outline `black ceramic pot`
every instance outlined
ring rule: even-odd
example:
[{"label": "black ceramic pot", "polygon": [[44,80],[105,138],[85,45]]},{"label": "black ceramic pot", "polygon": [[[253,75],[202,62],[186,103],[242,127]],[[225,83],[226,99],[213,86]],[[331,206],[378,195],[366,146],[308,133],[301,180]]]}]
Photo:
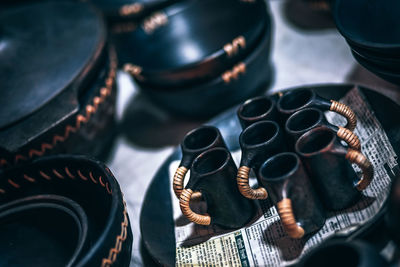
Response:
[{"label": "black ceramic pot", "polygon": [[270,97],[266,96],[259,96],[247,100],[242,104],[239,107],[237,111],[237,116],[243,130],[247,127],[259,121],[269,120],[279,122],[278,114],[276,108],[276,104],[274,100]]},{"label": "black ceramic pot", "polygon": [[[238,228],[242,227],[250,221],[256,214],[255,204],[241,195],[236,184],[236,178],[237,168],[229,151],[225,148],[217,148],[213,148],[199,155],[194,161],[191,170],[191,176],[189,181],[185,188],[182,192],[180,198],[180,207],[184,215],[191,221],[197,224],[206,225],[215,224],[225,228]],[[192,211],[190,207],[190,200],[194,191],[200,191],[207,204],[207,215],[198,214]]]},{"label": "black ceramic pot", "polygon": [[[271,40],[271,21],[265,2],[261,0],[253,1],[232,1],[192,0],[177,3],[165,9],[154,18],[149,18],[142,23],[140,27],[130,33],[119,34],[115,42],[120,52],[121,62],[126,62],[124,69],[133,76],[144,94],[148,95],[157,104],[173,112],[188,116],[206,117],[212,115],[246,99],[265,91],[271,79],[269,53]],[[149,58],[158,58],[150,61]]]},{"label": "black ceramic pot", "polygon": [[98,155],[112,135],[116,91],[115,80],[117,63],[114,51],[106,46],[106,29],[100,15],[87,4],[71,1],[50,1],[5,8],[0,11],[0,75],[2,82],[0,90],[0,169],[12,165],[46,154],[59,153],[84,153]]},{"label": "black ceramic pot", "polygon": [[12,168],[0,174],[0,232],[2,236],[1,246],[3,255],[0,260],[0,265],[7,266],[129,266],[131,254],[132,236],[127,210],[118,184],[108,168],[99,162],[94,161],[78,156],[53,156],[37,160],[18,168]]},{"label": "black ceramic pot", "polygon": [[[178,168],[174,174],[173,183],[173,189],[176,196],[178,200],[184,187],[184,179],[187,172],[190,168],[195,158],[202,153],[212,148],[216,147],[220,147],[227,148],[222,136],[220,132],[217,127],[211,126],[201,126],[187,133],[184,138],[181,144],[182,158]],[[196,198],[200,197],[198,194]],[[193,197],[196,195],[192,195],[192,199]]]},{"label": "black ceramic pot", "polygon": [[359,241],[353,241],[349,242],[341,241],[330,241],[309,252],[298,265],[302,267],[317,267],[321,266],[332,267],[342,266],[349,267],[380,267],[389,266],[386,260],[382,258],[378,251],[372,246],[370,244]]}]

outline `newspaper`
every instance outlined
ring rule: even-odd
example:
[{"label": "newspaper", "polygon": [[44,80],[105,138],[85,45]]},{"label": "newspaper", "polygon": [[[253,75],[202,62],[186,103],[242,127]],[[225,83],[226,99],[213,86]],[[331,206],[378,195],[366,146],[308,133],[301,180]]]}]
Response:
[{"label": "newspaper", "polygon": [[[228,231],[215,226],[202,226],[189,223],[182,215],[179,206],[179,202],[171,190],[175,226],[176,248],[176,266],[285,266],[297,262],[303,254],[329,237],[339,232],[349,233],[373,217],[379,211],[388,195],[390,184],[390,174],[397,164],[397,157],[385,133],[362,93],[357,87],[348,92],[341,102],[348,104],[357,115],[358,123],[355,132],[359,137],[362,144],[362,151],[370,160],[374,167],[374,180],[363,193],[364,197],[352,207],[340,212],[330,212],[323,227],[316,233],[306,240],[302,239],[298,240],[292,239],[285,234],[275,207],[271,206],[266,199],[259,202],[259,215],[257,220],[238,230]],[[344,125],[344,119],[335,113],[326,112],[327,120],[336,125]],[[175,161],[170,164],[169,172],[171,181],[174,173],[180,162]],[[240,158],[240,151],[232,151],[232,155],[237,165]],[[198,205],[196,212],[203,213],[207,212],[204,206]],[[354,165],[355,170],[359,175],[361,171]]]}]

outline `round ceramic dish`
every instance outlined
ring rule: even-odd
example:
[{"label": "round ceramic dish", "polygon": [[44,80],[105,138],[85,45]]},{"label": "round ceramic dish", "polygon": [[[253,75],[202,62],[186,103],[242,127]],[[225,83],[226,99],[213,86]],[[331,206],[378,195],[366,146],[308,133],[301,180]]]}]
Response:
[{"label": "round ceramic dish", "polygon": [[0,260],[0,265],[5,266],[17,265],[32,266],[129,266],[131,254],[132,236],[127,210],[118,184],[108,168],[99,162],[76,156],[53,156],[40,159],[18,168],[12,168],[0,174],[0,232],[2,236],[1,250],[3,255]]},{"label": "round ceramic dish", "polygon": [[0,169],[44,154],[60,152],[98,154],[110,136],[111,128],[114,123],[116,59],[114,51],[108,48],[106,42],[106,29],[100,15],[88,4],[71,1],[42,2],[6,8],[0,10],[0,77],[3,82],[0,91]]},{"label": "round ceramic dish", "polygon": [[333,13],[336,25],[343,36],[351,43],[359,46],[394,55],[400,55],[400,22],[399,18],[400,8],[400,2],[396,0],[389,0],[385,1],[375,0],[366,1],[362,0],[336,0],[334,4]]},{"label": "round ceramic dish", "polygon": [[115,37],[115,42],[121,63],[126,64],[125,69],[139,82],[144,85],[166,90],[196,85],[214,78],[233,67],[251,53],[258,46],[266,31],[266,23],[268,15],[265,2],[261,0],[250,1],[212,0],[190,0],[177,3],[155,13],[147,18],[132,32],[122,33]]}]

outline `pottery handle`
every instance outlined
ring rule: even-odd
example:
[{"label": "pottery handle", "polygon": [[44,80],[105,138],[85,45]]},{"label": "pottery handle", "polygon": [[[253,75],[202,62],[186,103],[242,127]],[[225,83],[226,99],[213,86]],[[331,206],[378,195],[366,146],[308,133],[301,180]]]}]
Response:
[{"label": "pottery handle", "polygon": [[[177,198],[179,199],[182,191],[184,187],[184,179],[186,174],[188,170],[186,167],[182,166],[178,167],[174,175],[173,180],[173,190]],[[192,195],[191,199],[194,200],[200,200],[202,197],[201,192],[194,192]]]},{"label": "pottery handle", "polygon": [[211,221],[211,217],[208,215],[204,215],[198,214],[191,210],[190,206],[190,202],[193,192],[191,189],[183,189],[179,200],[180,204],[180,208],[185,217],[186,217],[192,222],[202,225],[210,225]]},{"label": "pottery handle", "polygon": [[304,229],[300,226],[297,223],[294,215],[293,212],[292,206],[291,199],[287,198],[283,199],[277,203],[277,210],[284,228],[286,232],[291,238],[298,239],[302,238],[304,235]]},{"label": "pottery handle", "polygon": [[358,182],[356,186],[359,191],[361,191],[365,189],[371,182],[373,178],[374,172],[373,167],[371,163],[361,152],[351,149],[349,149],[346,155],[346,159],[350,161],[348,162],[354,163],[358,165],[362,171],[362,177]]},{"label": "pottery handle", "polygon": [[342,103],[338,102],[334,100],[331,100],[331,103],[330,110],[339,114],[343,116],[347,119],[347,123],[345,127],[351,131],[355,131],[354,130],[356,127],[357,123],[357,119],[355,114],[350,107]]},{"label": "pottery handle", "polygon": [[337,136],[347,143],[349,147],[355,150],[360,151],[361,151],[361,144],[359,139],[357,135],[348,129],[343,127],[338,126]]},{"label": "pottery handle", "polygon": [[237,182],[240,193],[245,197],[251,199],[265,199],[269,196],[265,188],[261,187],[260,187],[256,189],[252,189],[249,184],[249,176],[250,168],[246,166],[241,166],[238,170],[237,178]]}]

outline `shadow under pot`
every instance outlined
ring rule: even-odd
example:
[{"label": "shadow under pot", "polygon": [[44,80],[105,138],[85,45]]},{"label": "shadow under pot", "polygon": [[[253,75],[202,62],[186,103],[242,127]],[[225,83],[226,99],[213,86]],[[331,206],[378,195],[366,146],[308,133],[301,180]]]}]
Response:
[{"label": "shadow under pot", "polygon": [[[220,147],[227,148],[222,136],[218,128],[211,126],[201,126],[187,133],[184,138],[181,144],[182,158],[180,163],[174,175],[173,180],[173,190],[178,200],[184,187],[184,180],[187,172],[190,168],[195,158],[202,153],[212,148],[216,147]],[[197,199],[201,198],[201,192],[196,192],[192,195],[192,199]]]},{"label": "shadow under pot", "polygon": [[[213,148],[199,155],[194,161],[191,170],[191,177],[186,187],[182,192],[180,199],[180,208],[185,217],[196,224],[205,225],[215,224],[225,228],[233,229],[242,227],[250,221],[256,214],[256,207],[254,203],[241,195],[236,184],[236,178],[237,168],[228,150],[224,148]],[[190,207],[190,200],[194,191],[200,191],[207,204],[207,215],[198,214],[192,211]]]},{"label": "shadow under pot", "polygon": [[319,266],[332,267],[342,266],[349,267],[378,267],[390,266],[387,262],[379,253],[376,248],[364,242],[358,241],[328,241],[327,243],[323,244],[307,253],[298,265],[302,267],[321,267]]},{"label": "shadow under pot", "polygon": [[289,138],[288,141],[293,148],[296,142],[303,134],[312,129],[320,126],[324,126],[332,130],[337,136],[339,138],[346,142],[349,147],[355,150],[361,151],[361,144],[357,135],[348,129],[340,126],[333,125],[327,121],[324,115],[321,110],[314,108],[306,108],[296,112],[289,117],[286,122],[285,127],[286,132]]},{"label": "shadow under pot", "polygon": [[289,236],[297,239],[301,238],[305,235],[315,232],[321,228],[325,222],[325,214],[323,206],[315,192],[310,179],[304,170],[303,165],[296,153],[288,152],[278,154],[268,159],[261,167],[259,171],[259,176],[262,184],[267,190],[271,199],[277,210],[281,220],[284,229]]},{"label": "shadow under pot", "polygon": [[[318,127],[309,131],[301,136],[296,143],[295,149],[301,158],[313,180],[314,185],[325,206],[330,210],[340,210],[348,207],[357,202],[361,196],[361,192],[369,185],[373,178],[374,172],[373,167],[369,160],[359,151],[349,148],[343,146],[335,134],[329,128],[323,127]],[[351,166],[353,163],[359,166],[362,172],[362,176],[360,179]]]},{"label": "shadow under pot", "polygon": [[304,108],[312,107],[320,109],[324,111],[329,110],[337,113],[345,117],[347,121],[346,128],[353,132],[356,127],[357,119],[355,113],[351,109],[351,108],[344,104],[333,100],[328,100],[323,98],[319,96],[311,89],[304,88],[306,89],[299,89],[291,90],[283,94],[279,99],[277,103],[277,108],[281,116],[281,120],[284,121],[291,115],[296,112]]},{"label": "shadow under pot", "polygon": [[0,260],[0,266],[129,266],[130,262],[132,245],[132,233],[126,205],[118,184],[108,168],[101,163],[78,156],[53,156],[39,159],[20,167],[9,169],[1,173],[0,186],[0,232],[2,236],[1,248],[3,254]]},{"label": "shadow under pot", "polygon": [[275,102],[268,96],[259,96],[247,100],[242,104],[239,107],[237,111],[237,116],[243,130],[249,126],[259,121],[269,120],[274,121],[278,121],[278,115]]},{"label": "shadow under pot", "polygon": [[[261,121],[251,125],[240,134],[239,139],[242,153],[240,162],[240,166],[237,175],[237,185],[242,195],[247,198],[252,199],[266,199],[268,196],[267,191],[261,185],[258,174],[258,171],[262,164],[270,157],[280,152],[286,151],[286,146],[283,134],[281,129],[277,123],[273,121]],[[252,168],[257,177],[259,187],[256,190],[249,186],[249,176]]]},{"label": "shadow under pot", "polygon": [[115,81],[117,64],[114,49],[108,49],[106,28],[100,14],[88,4],[75,1],[36,1],[37,3],[19,5],[1,10],[0,18],[1,32],[6,34],[0,36],[2,46],[0,53],[0,79],[2,83],[0,90],[0,170],[46,155],[63,153],[100,155],[114,136],[116,91]]}]

